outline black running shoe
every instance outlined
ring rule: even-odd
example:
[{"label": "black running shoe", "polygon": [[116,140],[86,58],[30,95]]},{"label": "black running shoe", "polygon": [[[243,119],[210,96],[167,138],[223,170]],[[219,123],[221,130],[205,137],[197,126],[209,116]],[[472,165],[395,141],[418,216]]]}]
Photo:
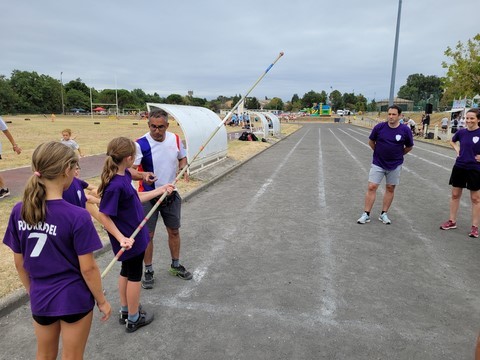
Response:
[{"label": "black running shoe", "polygon": [[135,332],[137,330],[141,327],[145,326],[149,324],[153,321],[155,315],[151,314],[147,314],[147,312],[143,310],[139,312],[139,317],[137,321],[133,322],[127,319],[126,326],[126,332],[129,333]]},{"label": "black running shoe", "polygon": [[1,199],[10,195],[10,192],[8,188],[3,188],[1,189],[0,190],[0,199]]},{"label": "black running shoe", "polygon": [[[125,325],[128,319],[128,311],[121,311],[120,309],[119,314],[119,321],[120,325]],[[140,303],[138,312],[142,312],[142,307]]]},{"label": "black running shoe", "polygon": [[142,287],[145,289],[153,289],[153,286],[155,282],[154,275],[154,271],[145,271],[144,274],[144,278],[142,281]]},{"label": "black running shoe", "polygon": [[186,270],[184,266],[180,265],[177,267],[170,266],[172,267],[169,270],[170,274],[178,277],[185,280],[189,280],[192,279],[193,275],[188,271]]}]

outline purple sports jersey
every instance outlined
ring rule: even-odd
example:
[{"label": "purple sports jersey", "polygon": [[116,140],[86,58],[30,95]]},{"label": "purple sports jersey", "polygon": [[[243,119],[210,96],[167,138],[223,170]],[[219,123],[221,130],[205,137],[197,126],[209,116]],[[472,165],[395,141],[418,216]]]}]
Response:
[{"label": "purple sports jersey", "polygon": [[464,169],[475,170],[480,170],[480,164],[475,158],[476,155],[480,154],[480,129],[478,129],[471,131],[467,129],[461,129],[454,134],[452,138],[452,142],[460,142],[460,151],[459,155],[456,159],[455,165],[459,167]]},{"label": "purple sports jersey", "polygon": [[16,253],[23,255],[25,270],[29,273],[30,281],[30,297],[32,314],[42,316],[58,316],[88,312],[94,308],[94,299],[81,274],[78,256],[88,254],[103,247],[89,214],[86,210],[60,199],[46,201],[46,222],[32,226],[25,223],[21,218],[21,211],[22,203],[17,203],[12,210],[3,242]]},{"label": "purple sports jersey", "polygon": [[[133,188],[131,175],[127,168],[124,176],[119,175],[115,175],[105,189],[100,204],[100,212],[108,215],[123,235],[127,237],[130,237],[144,218],[144,214],[142,206],[136,190]],[[134,257],[145,251],[149,241],[149,236],[147,228],[142,228],[135,238],[135,243],[131,249],[123,253],[119,260],[120,261],[126,260]],[[109,233],[110,241],[112,245],[112,249],[115,254],[121,249],[120,242]]]},{"label": "purple sports jersey", "polygon": [[64,200],[74,205],[85,208],[87,200],[84,190],[90,185],[88,183],[78,178],[74,177],[72,182],[68,189],[64,191],[62,196]]},{"label": "purple sports jersey", "polygon": [[388,122],[383,122],[376,125],[372,130],[369,139],[375,142],[375,148],[373,154],[373,164],[378,166],[385,170],[394,170],[404,162],[404,147],[413,147],[413,138],[411,130],[408,125],[400,124],[395,128],[391,128],[388,124]]}]

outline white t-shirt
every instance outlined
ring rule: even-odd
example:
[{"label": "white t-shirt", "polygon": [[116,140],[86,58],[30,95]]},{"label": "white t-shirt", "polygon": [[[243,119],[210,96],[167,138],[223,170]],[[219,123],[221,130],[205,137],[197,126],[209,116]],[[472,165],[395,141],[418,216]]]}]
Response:
[{"label": "white t-shirt", "polygon": [[[186,156],[186,151],[182,143],[175,134],[167,131],[165,134],[165,138],[162,142],[154,140],[149,133],[146,134],[135,142],[136,146],[136,155],[134,165],[142,165],[142,171],[152,172],[157,176],[157,180],[155,183],[155,188],[157,188],[168,183],[173,183],[176,177],[178,166],[178,161]],[[142,151],[142,147],[146,154],[145,160]],[[140,141],[142,145],[139,144]]]},{"label": "white t-shirt", "polygon": [[8,130],[8,128],[6,124],[0,115],[0,130],[3,131]]},{"label": "white t-shirt", "polygon": [[[0,130],[3,131],[8,130],[8,128],[6,124],[2,118],[1,117],[0,115]],[[0,141],[0,156],[2,152],[2,144]]]}]

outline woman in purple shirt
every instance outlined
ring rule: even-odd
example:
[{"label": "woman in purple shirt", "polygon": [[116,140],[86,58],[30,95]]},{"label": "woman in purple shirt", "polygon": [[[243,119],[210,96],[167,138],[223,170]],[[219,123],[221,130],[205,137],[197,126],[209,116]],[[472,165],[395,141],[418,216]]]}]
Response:
[{"label": "woman in purple shirt", "polygon": [[456,220],[463,188],[470,190],[470,197],[472,205],[472,212],[471,216],[472,224],[469,236],[475,238],[479,237],[478,229],[480,214],[480,130],[479,126],[480,116],[480,110],[472,108],[466,114],[466,128],[462,129],[455,133],[450,143],[458,155],[450,177],[449,184],[452,185],[452,193],[450,203],[450,215],[449,220],[443,223],[440,227],[443,230],[456,229],[457,225]]},{"label": "woman in purple shirt", "polygon": [[140,301],[141,280],[143,272],[143,261],[145,250],[149,242],[149,236],[147,228],[142,228],[134,238],[130,238],[144,218],[143,208],[141,202],[150,200],[161,195],[166,191],[169,193],[173,191],[174,187],[168,184],[150,191],[138,193],[132,185],[132,178],[129,168],[133,165],[136,150],[135,143],[126,137],[119,137],[110,141],[107,148],[107,156],[101,176],[101,183],[98,189],[98,193],[101,197],[99,218],[108,233],[113,251],[116,255],[123,247],[126,251],[118,258],[122,263],[118,283],[121,308],[119,322],[126,327],[126,332],[133,332],[143,326],[147,325],[153,321],[153,314],[146,311],[140,307]]},{"label": "woman in purple shirt", "polygon": [[102,244],[92,223],[90,215],[86,210],[71,204],[62,199],[62,192],[69,187],[73,179],[78,160],[73,150],[58,142],[48,142],[37,147],[32,156],[32,168],[34,172],[26,184],[22,202],[15,205],[11,214],[3,242],[13,250],[15,266],[30,298],[32,312],[37,343],[37,358],[48,359],[57,357],[60,334],[62,339],[62,358],[82,358],[90,330],[95,302],[103,315],[102,320],[107,320],[111,313],[111,308],[103,293],[99,270],[92,252],[101,248]]}]

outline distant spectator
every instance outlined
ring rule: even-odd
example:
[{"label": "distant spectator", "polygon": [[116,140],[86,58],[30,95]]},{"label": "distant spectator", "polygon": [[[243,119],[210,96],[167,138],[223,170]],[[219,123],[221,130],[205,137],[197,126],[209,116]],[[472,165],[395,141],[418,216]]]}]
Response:
[{"label": "distant spectator", "polygon": [[461,129],[465,128],[466,124],[466,121],[464,116],[463,116],[459,119],[458,124],[458,128]]},{"label": "distant spectator", "polygon": [[412,132],[412,134],[416,135],[416,125],[415,121],[411,118],[409,118],[407,122],[408,126],[409,125]]},{"label": "distant spectator", "polygon": [[430,124],[430,116],[429,114],[425,114],[423,120],[423,128],[424,136],[427,137],[428,135],[428,128]]},{"label": "distant spectator", "polygon": [[446,133],[448,128],[449,123],[449,119],[447,117],[443,117],[441,121],[441,125],[442,133]]}]

